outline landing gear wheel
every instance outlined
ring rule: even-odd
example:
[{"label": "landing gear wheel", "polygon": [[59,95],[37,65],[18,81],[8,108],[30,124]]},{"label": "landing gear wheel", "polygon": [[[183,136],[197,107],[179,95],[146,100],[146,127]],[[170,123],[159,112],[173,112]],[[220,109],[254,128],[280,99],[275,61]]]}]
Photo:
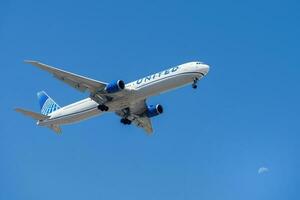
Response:
[{"label": "landing gear wheel", "polygon": [[125,125],[130,125],[132,123],[129,119],[125,118],[123,118],[119,121]]},{"label": "landing gear wheel", "polygon": [[109,109],[110,108],[103,104],[100,104],[99,106],[98,104],[98,109],[103,112],[104,111],[108,111]]},{"label": "landing gear wheel", "polygon": [[197,86],[198,78],[194,78],[193,81],[192,87],[193,89],[197,89]]}]

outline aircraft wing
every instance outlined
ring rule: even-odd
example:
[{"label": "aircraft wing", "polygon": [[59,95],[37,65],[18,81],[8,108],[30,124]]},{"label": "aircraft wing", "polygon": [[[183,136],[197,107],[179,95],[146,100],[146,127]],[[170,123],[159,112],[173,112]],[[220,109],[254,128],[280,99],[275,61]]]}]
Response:
[{"label": "aircraft wing", "polygon": [[151,135],[153,133],[152,122],[151,124],[151,119],[147,117],[136,117],[133,121],[133,122],[135,125],[144,129],[148,135]]},{"label": "aircraft wing", "polygon": [[148,135],[151,135],[153,133],[152,122],[151,124],[151,119],[145,115],[145,112],[147,108],[146,100],[141,100],[129,106],[129,109],[124,109],[120,111],[117,111],[116,114],[122,117],[125,117],[132,121],[132,123],[136,125],[136,126],[144,129]]},{"label": "aircraft wing", "polygon": [[69,72],[50,66],[36,61],[27,60],[25,62],[33,65],[52,74],[53,74],[53,76],[69,85],[78,90],[82,92],[88,90],[92,93],[103,90],[106,87],[107,83],[102,82],[95,80],[82,76]]},{"label": "aircraft wing", "polygon": [[151,124],[151,119],[147,117],[135,116],[131,116],[133,117],[132,122],[134,124],[138,127],[142,128],[146,131],[147,135],[151,135],[153,133],[152,122]]}]

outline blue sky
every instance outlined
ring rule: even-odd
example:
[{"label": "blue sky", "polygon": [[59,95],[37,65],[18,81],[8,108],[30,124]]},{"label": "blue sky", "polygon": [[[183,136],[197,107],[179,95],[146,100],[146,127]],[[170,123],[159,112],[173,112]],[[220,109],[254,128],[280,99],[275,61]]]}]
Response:
[{"label": "blue sky", "polygon": [[[245,199],[299,199],[300,167],[299,89],[300,7],[298,1],[155,1],[24,1],[2,0],[0,4],[0,61],[2,93],[1,97],[0,156],[0,199],[142,199],[146,200],[161,199]],[[36,98],[36,91],[44,90],[62,106],[84,98],[88,95],[80,93],[56,80],[46,73],[23,63],[24,59],[33,59],[106,82],[118,79],[130,81],[181,63],[198,60],[208,63],[211,67],[210,73],[199,83],[199,89],[195,91],[188,87],[149,99],[149,104],[162,103],[166,113],[153,119],[155,135],[147,138],[141,129],[123,126],[116,115],[108,114],[75,125],[63,127],[63,136],[57,136],[46,128],[36,127],[33,121],[14,112],[13,107],[24,107],[38,112],[39,107]],[[260,167],[269,168],[263,173],[257,173]]]}]

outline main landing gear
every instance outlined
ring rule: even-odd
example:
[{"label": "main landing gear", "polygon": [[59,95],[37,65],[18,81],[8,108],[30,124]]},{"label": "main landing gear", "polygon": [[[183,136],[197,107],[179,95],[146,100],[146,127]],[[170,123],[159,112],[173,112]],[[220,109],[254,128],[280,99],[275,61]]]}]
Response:
[{"label": "main landing gear", "polygon": [[103,104],[100,104],[99,106],[98,104],[98,109],[103,112],[104,111],[108,111],[109,109],[110,108]]},{"label": "main landing gear", "polygon": [[130,125],[132,123],[129,119],[125,118],[123,118],[119,121],[123,124],[126,125]]},{"label": "main landing gear", "polygon": [[199,79],[198,78],[194,78],[193,81],[192,87],[193,89],[197,89],[197,83]]}]

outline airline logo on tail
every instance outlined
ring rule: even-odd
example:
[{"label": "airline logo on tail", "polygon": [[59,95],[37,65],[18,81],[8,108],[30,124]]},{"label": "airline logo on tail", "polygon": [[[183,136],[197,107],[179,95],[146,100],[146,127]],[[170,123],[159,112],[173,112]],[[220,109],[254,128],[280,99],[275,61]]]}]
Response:
[{"label": "airline logo on tail", "polygon": [[61,108],[60,107],[57,103],[55,103],[53,99],[46,94],[46,92],[42,91],[41,91],[37,93],[38,100],[40,105],[41,114],[46,115],[48,115],[53,112]]}]

